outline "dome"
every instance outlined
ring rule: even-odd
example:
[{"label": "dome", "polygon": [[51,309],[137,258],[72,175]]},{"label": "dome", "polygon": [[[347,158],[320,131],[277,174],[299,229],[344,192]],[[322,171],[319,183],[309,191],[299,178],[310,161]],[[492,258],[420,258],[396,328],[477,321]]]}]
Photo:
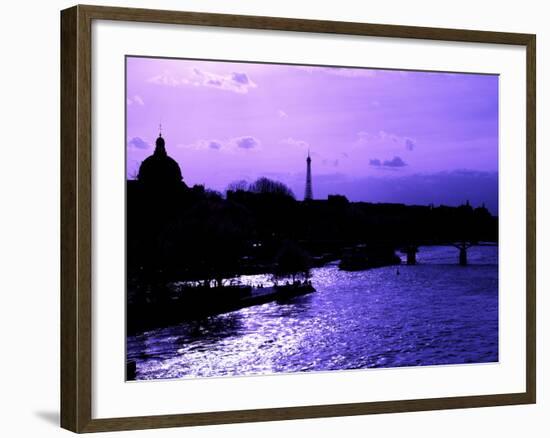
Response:
[{"label": "dome", "polygon": [[139,181],[147,184],[164,186],[177,184],[182,182],[182,176],[180,167],[176,161],[167,155],[165,148],[165,141],[160,134],[156,141],[156,147],[154,153],[142,162],[139,170],[138,179]]}]

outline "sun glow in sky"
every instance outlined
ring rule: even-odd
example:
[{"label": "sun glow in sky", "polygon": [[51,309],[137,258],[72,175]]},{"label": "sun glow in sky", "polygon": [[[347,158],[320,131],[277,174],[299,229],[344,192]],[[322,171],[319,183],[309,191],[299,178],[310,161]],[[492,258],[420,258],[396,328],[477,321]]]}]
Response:
[{"label": "sun glow in sky", "polygon": [[484,202],[494,215],[498,210],[498,75],[484,75],[381,70],[127,57],[127,174],[130,178],[136,175],[142,160],[153,152],[160,122],[167,151],[180,165],[184,180],[188,185],[203,184],[208,188],[223,192],[230,182],[243,179],[251,182],[262,175],[287,183],[299,200],[304,196],[307,152],[311,152],[314,198],[323,199],[329,194],[342,194],[355,201],[458,205],[468,200],[475,206]]}]

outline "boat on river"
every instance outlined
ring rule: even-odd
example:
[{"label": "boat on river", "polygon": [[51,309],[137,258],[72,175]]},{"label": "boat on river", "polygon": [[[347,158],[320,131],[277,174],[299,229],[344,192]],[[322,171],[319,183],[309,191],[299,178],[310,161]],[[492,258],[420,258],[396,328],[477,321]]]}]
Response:
[{"label": "boat on river", "polygon": [[368,247],[364,245],[360,245],[352,249],[349,249],[342,257],[338,265],[340,270],[347,271],[359,271],[387,266],[396,265],[401,264],[401,259],[395,252],[394,248],[388,247]]}]

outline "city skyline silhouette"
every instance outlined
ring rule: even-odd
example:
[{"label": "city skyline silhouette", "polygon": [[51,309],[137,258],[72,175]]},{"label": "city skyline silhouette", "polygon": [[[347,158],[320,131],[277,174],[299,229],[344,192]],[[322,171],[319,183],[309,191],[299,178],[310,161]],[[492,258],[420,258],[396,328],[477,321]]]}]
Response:
[{"label": "city skyline silhouette", "polygon": [[263,176],[280,181],[292,189],[298,199],[302,199],[306,177],[305,157],[310,149],[312,157],[315,198],[325,199],[332,194],[344,194],[350,201],[389,202],[411,204],[460,205],[468,199],[474,205],[485,203],[492,214],[498,215],[498,76],[459,74],[238,63],[129,57],[127,63],[127,176],[134,179],[141,161],[153,153],[159,121],[163,123],[163,132],[169,155],[180,165],[184,180],[190,185],[201,184],[210,189],[222,192],[234,181],[244,180],[250,183]]},{"label": "city skyline silhouette", "polygon": [[127,61],[126,304],[127,380],[231,376],[493,362],[499,361],[498,326],[499,223],[498,212],[498,76],[217,62],[129,57]]}]

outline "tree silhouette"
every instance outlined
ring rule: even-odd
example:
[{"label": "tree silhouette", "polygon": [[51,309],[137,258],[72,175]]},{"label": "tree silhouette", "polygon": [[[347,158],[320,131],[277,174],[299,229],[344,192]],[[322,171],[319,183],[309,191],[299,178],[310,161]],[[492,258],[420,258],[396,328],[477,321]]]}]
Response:
[{"label": "tree silhouette", "polygon": [[237,180],[235,181],[234,181],[229,184],[228,185],[226,189],[226,193],[230,191],[232,192],[243,191],[247,191],[249,187],[248,181],[244,180]]},{"label": "tree silhouette", "polygon": [[281,182],[269,179],[265,177],[261,177],[249,186],[249,191],[260,194],[267,194],[283,196],[289,197],[295,199],[294,194],[291,189]]},{"label": "tree silhouette", "polygon": [[187,279],[203,281],[206,286],[213,280],[218,287],[222,285],[222,280],[238,273],[240,259],[243,255],[250,238],[251,227],[248,212],[242,206],[217,198],[209,198],[194,205],[182,215],[179,225],[178,260],[185,269]]},{"label": "tree silhouette", "polygon": [[292,278],[293,284],[298,276],[309,277],[309,270],[311,267],[311,258],[305,251],[292,241],[286,240],[283,244],[279,252],[276,257],[276,262],[274,274],[275,279],[280,279],[289,276]]}]

